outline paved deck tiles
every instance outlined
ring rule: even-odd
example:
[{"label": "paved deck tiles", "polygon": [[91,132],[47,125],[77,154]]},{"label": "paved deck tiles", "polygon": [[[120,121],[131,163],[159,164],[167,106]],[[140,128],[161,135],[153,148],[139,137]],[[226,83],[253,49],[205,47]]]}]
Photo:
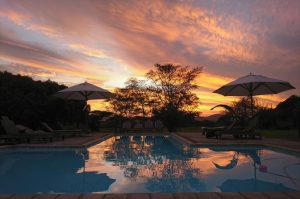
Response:
[{"label": "paved deck tiles", "polygon": [[221,145],[219,146],[228,145],[258,145],[269,146],[277,148],[290,150],[298,152],[300,152],[300,141],[293,141],[278,139],[264,138],[260,140],[258,139],[233,139],[230,137],[225,137],[224,139],[206,138],[202,135],[199,133],[177,133],[172,135],[177,138],[183,142],[190,145],[208,146],[215,145]]}]

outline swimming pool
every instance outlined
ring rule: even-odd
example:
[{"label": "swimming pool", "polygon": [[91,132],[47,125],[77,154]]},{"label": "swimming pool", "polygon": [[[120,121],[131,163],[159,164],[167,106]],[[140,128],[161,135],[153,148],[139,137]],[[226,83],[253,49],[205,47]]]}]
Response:
[{"label": "swimming pool", "polygon": [[0,150],[0,194],[15,193],[71,193],[94,192],[123,193],[156,192],[240,192],[253,191],[257,192],[266,191],[300,191],[300,154],[291,154],[287,152],[259,146],[243,147],[189,147],[182,144],[172,137],[162,136],[115,136],[86,149],[62,148],[20,148]]}]

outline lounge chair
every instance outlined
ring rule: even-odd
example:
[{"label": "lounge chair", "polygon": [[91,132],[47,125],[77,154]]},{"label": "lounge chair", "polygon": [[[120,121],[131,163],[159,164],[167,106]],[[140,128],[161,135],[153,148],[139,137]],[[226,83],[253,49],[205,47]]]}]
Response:
[{"label": "lounge chair", "polygon": [[85,129],[81,129],[75,128],[71,126],[67,126],[61,123],[62,122],[57,122],[58,127],[59,125],[60,130],[73,130],[85,132],[88,130]]},{"label": "lounge chair", "polygon": [[250,138],[255,139],[256,136],[258,136],[260,140],[262,138],[260,133],[255,132],[256,127],[259,121],[259,117],[258,116],[254,116],[254,117],[250,119],[246,127],[242,129],[237,129],[239,130],[233,129],[233,131],[232,132],[234,137],[237,138]]},{"label": "lounge chair", "polygon": [[45,122],[41,122],[42,125],[45,129],[46,130],[51,133],[53,133],[56,137],[60,137],[63,141],[66,137],[70,137],[79,136],[83,133],[83,131],[79,129],[77,130],[78,129],[70,130],[57,130],[52,128]]},{"label": "lounge chair", "polygon": [[216,127],[201,127],[201,131],[202,135],[209,137],[213,137],[210,135],[214,133],[211,133],[211,132],[219,130],[224,130],[228,127],[226,126],[218,126]]},{"label": "lounge chair", "polygon": [[162,120],[158,119],[160,120],[156,120],[154,123],[155,131],[159,132],[163,132],[164,125],[163,124]]},{"label": "lounge chair", "polygon": [[233,135],[234,138],[255,138],[256,135],[260,137],[258,138],[261,138],[261,135],[255,133],[255,129],[258,123],[258,116],[256,116],[249,120],[248,125],[243,128],[233,128],[234,124],[233,126],[229,126],[228,129],[227,129],[223,131],[217,131],[216,130],[215,135],[217,139],[222,137],[223,134],[229,134]]},{"label": "lounge chair", "polygon": [[53,140],[53,135],[45,132],[41,130],[35,131],[29,128],[22,125],[15,125],[15,123],[6,116],[2,116],[1,121],[2,126],[6,133],[0,136],[0,139],[5,141],[7,143],[20,143],[25,142],[29,143],[33,140],[43,141],[43,142],[47,143],[48,141],[52,142]]},{"label": "lounge chair", "polygon": [[[217,139],[221,138],[223,134],[232,134],[232,132],[237,122],[237,120],[233,120],[232,123],[223,130],[216,130],[212,131],[212,132],[214,135]],[[208,133],[206,134],[212,133],[210,132],[206,132]],[[205,136],[208,137],[208,135]]]},{"label": "lounge chair", "polygon": [[220,133],[226,134],[230,133],[235,126],[237,122],[237,120],[233,120],[228,126],[214,127],[207,127],[204,129],[201,130],[206,132],[202,132],[206,137],[207,138],[214,137],[218,138],[218,134],[222,134]]}]

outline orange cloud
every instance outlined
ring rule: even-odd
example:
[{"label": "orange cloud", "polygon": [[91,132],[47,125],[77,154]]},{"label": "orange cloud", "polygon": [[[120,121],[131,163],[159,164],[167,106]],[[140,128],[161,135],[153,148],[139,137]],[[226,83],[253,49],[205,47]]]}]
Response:
[{"label": "orange cloud", "polygon": [[42,33],[48,36],[56,37],[59,36],[58,32],[53,28],[52,27],[38,24],[32,24],[26,28],[29,30],[36,31],[37,31]]},{"label": "orange cloud", "polygon": [[19,13],[15,11],[11,10],[0,10],[0,16],[8,19],[14,23],[18,25],[23,27],[28,30],[35,31],[39,32],[48,36],[58,36],[58,32],[52,27],[48,26],[44,24],[31,23],[32,17],[23,13]]},{"label": "orange cloud", "polygon": [[198,86],[212,90],[215,90],[224,85],[234,80],[233,78],[225,77],[220,75],[214,74],[207,72],[204,71],[199,77],[196,81]]},{"label": "orange cloud", "polygon": [[[111,89],[122,86],[129,77],[140,77],[152,67],[154,63],[163,63],[167,62],[185,65],[198,66],[206,66],[197,83],[200,87],[196,92],[202,102],[199,108],[205,114],[213,113],[209,109],[213,106],[220,103],[229,103],[239,98],[231,97],[225,97],[212,93],[212,91],[240,76],[252,72],[282,79],[290,79],[296,86],[300,85],[297,75],[299,71],[299,26],[300,16],[297,8],[299,3],[292,1],[271,3],[266,1],[233,4],[221,2],[191,1],[154,1],[148,2],[140,1],[132,2],[111,0],[103,2],[93,1],[84,1],[78,6],[74,3],[65,2],[59,5],[52,1],[37,2],[33,4],[27,1],[1,3],[0,14],[0,22],[5,19],[5,23],[0,23],[1,59],[14,63],[18,63],[50,71],[49,78],[57,78],[62,82],[69,81],[70,85],[87,80],[105,88]],[[269,96],[256,96],[262,103],[274,105],[286,98],[285,94]],[[41,72],[21,71],[25,74],[36,74],[43,77],[48,75]],[[96,102],[91,102],[94,107],[103,107]],[[37,33],[43,34],[43,38],[36,37]],[[33,44],[41,43],[44,49]],[[7,21],[11,22],[8,26]]]},{"label": "orange cloud", "polygon": [[101,50],[94,49],[90,47],[80,44],[70,44],[69,46],[73,49],[79,50],[84,54],[88,56],[99,58],[108,58],[108,56]]},{"label": "orange cloud", "polygon": [[22,25],[22,26],[24,25],[24,21],[28,20],[29,18],[30,20],[30,16],[29,15],[25,15],[20,13],[16,11],[10,10],[0,10],[0,16],[3,17],[4,17],[12,21],[13,22],[18,25]]}]

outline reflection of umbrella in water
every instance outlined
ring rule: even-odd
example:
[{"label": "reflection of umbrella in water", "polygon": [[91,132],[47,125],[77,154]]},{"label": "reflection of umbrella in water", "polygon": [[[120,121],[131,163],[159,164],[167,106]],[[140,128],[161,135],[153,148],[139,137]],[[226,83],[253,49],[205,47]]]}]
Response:
[{"label": "reflection of umbrella in water", "polygon": [[286,192],[297,191],[295,190],[287,187],[280,183],[276,183],[268,182],[260,180],[252,179],[229,179],[224,182],[223,182],[221,186],[217,187],[223,192]]},{"label": "reflection of umbrella in water", "polygon": [[261,161],[260,157],[257,152],[256,150],[244,149],[236,151],[242,154],[249,155],[251,159],[252,159],[255,164],[260,165],[261,165]]},{"label": "reflection of umbrella in water", "polygon": [[[114,183],[117,180],[109,178],[106,173],[88,172],[82,172],[84,173],[79,173],[75,175],[69,176],[68,180],[69,182],[69,186],[75,187],[79,188],[77,190],[81,188],[82,189],[84,189],[79,192],[99,192],[106,191],[109,189],[110,185]],[[84,182],[82,182],[81,178],[84,178]]]}]

